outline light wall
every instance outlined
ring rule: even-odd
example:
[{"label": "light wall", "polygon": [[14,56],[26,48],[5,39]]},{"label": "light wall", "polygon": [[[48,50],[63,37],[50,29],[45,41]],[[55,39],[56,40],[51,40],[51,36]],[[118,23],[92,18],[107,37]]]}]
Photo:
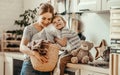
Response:
[{"label": "light wall", "polygon": [[14,25],[14,22],[17,18],[18,20],[19,14],[21,14],[23,11],[23,0],[0,0],[0,38],[2,36],[2,32],[7,30],[11,30],[19,28],[18,27]]},{"label": "light wall", "polygon": [[39,4],[47,1],[48,0],[24,0],[24,10],[31,9],[33,9],[39,6]]},{"label": "light wall", "polygon": [[[99,46],[102,39],[105,39],[108,45],[110,46],[110,14],[111,13],[107,12],[102,14],[92,13],[86,13],[82,14],[81,18],[85,26],[84,31],[84,35],[85,35],[87,39],[85,40],[90,41],[94,43],[94,47],[97,46]],[[95,57],[96,52],[95,48],[92,49],[92,53]]]},{"label": "light wall", "polygon": [[16,25],[14,25],[14,21],[18,19],[20,19],[19,16],[21,14],[26,10],[29,9],[33,9],[39,5],[40,3],[48,1],[46,0],[0,0],[0,29],[1,27],[0,32],[0,39],[2,36],[3,31],[12,30],[19,29],[20,27]]}]

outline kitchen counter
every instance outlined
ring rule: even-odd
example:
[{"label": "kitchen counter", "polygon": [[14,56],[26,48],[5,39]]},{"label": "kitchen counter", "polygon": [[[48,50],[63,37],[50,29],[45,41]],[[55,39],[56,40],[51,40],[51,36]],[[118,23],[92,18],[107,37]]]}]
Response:
[{"label": "kitchen counter", "polygon": [[72,68],[84,70],[92,71],[106,74],[109,74],[109,68],[107,68],[97,67],[85,64],[76,64],[68,63],[67,66],[68,68]]},{"label": "kitchen counter", "polygon": [[0,52],[0,55],[4,56],[7,57],[5,56],[12,57],[14,59],[24,60],[24,54],[19,52]]},{"label": "kitchen counter", "polygon": [[19,52],[0,52],[0,58],[1,56],[0,60],[2,60],[0,66],[1,67],[0,70],[1,68],[0,73],[3,73],[1,74],[0,75],[20,75],[20,70],[21,72],[22,65],[24,58],[24,54]]},{"label": "kitchen counter", "polygon": [[[68,63],[67,66],[69,68],[79,69],[86,70],[93,71],[101,73],[109,74],[109,68],[97,67],[89,65],[81,64],[76,64]],[[19,52],[0,52],[0,55],[4,55],[6,57],[7,56],[8,57],[12,57],[14,59],[24,60],[24,54]]]}]

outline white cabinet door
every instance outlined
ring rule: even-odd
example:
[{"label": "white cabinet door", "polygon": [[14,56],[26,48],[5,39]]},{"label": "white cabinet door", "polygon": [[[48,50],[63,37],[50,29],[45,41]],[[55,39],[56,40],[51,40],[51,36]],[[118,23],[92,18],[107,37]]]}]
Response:
[{"label": "white cabinet door", "polygon": [[13,75],[13,61],[12,57],[5,57],[5,75]]},{"label": "white cabinet door", "polygon": [[109,10],[108,5],[108,0],[80,0],[80,2],[78,8],[79,10],[83,10],[87,9],[93,11],[102,11]]},{"label": "white cabinet door", "polygon": [[[120,29],[119,31],[120,27],[120,16],[119,18],[120,14],[120,9],[113,9],[109,12],[111,12],[110,18],[110,22],[111,26],[110,28],[111,32],[110,30],[111,36],[110,34],[111,39],[120,39]],[[112,46],[113,46],[113,45],[112,44]],[[117,46],[117,45],[116,44],[116,46]],[[119,46],[119,45],[118,44],[118,46]]]},{"label": "white cabinet door", "polygon": [[[80,75],[79,72],[80,74],[79,69],[71,68],[70,68],[66,68],[65,70],[68,75]],[[64,73],[64,75],[65,75],[65,74]]]},{"label": "white cabinet door", "polygon": [[115,53],[117,54],[113,53],[111,53],[110,56],[110,75],[120,75],[120,54]]},{"label": "white cabinet door", "polygon": [[78,8],[80,10],[85,10],[96,11],[100,11],[101,9],[101,0],[80,0],[80,2]]},{"label": "white cabinet door", "polygon": [[93,75],[93,72],[85,70],[81,70],[81,75]]},{"label": "white cabinet door", "polygon": [[93,75],[109,75],[109,74],[97,73],[95,71]]},{"label": "white cabinet door", "polygon": [[120,8],[120,0],[108,0],[108,4],[110,8],[115,9],[116,9]]},{"label": "white cabinet door", "polygon": [[0,75],[4,75],[4,56],[0,55]]},{"label": "white cabinet door", "polygon": [[102,0],[102,4],[101,2],[102,6],[101,7],[102,11],[105,10],[109,10],[110,9],[108,5],[108,0]]},{"label": "white cabinet door", "polygon": [[[80,2],[90,2],[90,0],[85,0],[80,0]],[[95,0],[91,0],[92,1],[97,1]]]},{"label": "white cabinet door", "polygon": [[81,70],[81,75],[107,75],[109,74],[105,74],[96,72],[84,70]]}]

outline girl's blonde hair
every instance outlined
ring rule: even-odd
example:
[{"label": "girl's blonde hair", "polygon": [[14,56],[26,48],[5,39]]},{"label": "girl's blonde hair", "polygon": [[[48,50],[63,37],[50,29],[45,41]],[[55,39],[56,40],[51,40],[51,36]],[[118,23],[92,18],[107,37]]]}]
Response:
[{"label": "girl's blonde hair", "polygon": [[60,17],[62,19],[65,24],[66,24],[66,23],[65,19],[61,16],[60,15],[56,15],[54,16],[52,22],[55,18]]}]

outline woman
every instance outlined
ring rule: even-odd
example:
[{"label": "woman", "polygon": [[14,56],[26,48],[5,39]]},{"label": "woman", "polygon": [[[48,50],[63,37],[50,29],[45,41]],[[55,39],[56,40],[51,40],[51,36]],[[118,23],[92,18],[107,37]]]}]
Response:
[{"label": "woman", "polygon": [[44,27],[48,26],[51,22],[52,18],[54,14],[54,9],[50,4],[46,3],[42,3],[42,5],[41,3],[38,11],[38,21],[32,25],[26,26],[24,30],[23,35],[20,46],[20,51],[24,53],[25,55],[25,60],[24,60],[21,72],[21,75],[50,75],[50,72],[41,72],[33,69],[32,65],[30,61],[30,56],[34,56],[35,57],[40,61],[44,63],[47,62],[48,58],[44,57],[39,57],[39,53],[35,51],[30,50],[27,46],[31,41],[32,36],[37,33],[41,31]]}]

